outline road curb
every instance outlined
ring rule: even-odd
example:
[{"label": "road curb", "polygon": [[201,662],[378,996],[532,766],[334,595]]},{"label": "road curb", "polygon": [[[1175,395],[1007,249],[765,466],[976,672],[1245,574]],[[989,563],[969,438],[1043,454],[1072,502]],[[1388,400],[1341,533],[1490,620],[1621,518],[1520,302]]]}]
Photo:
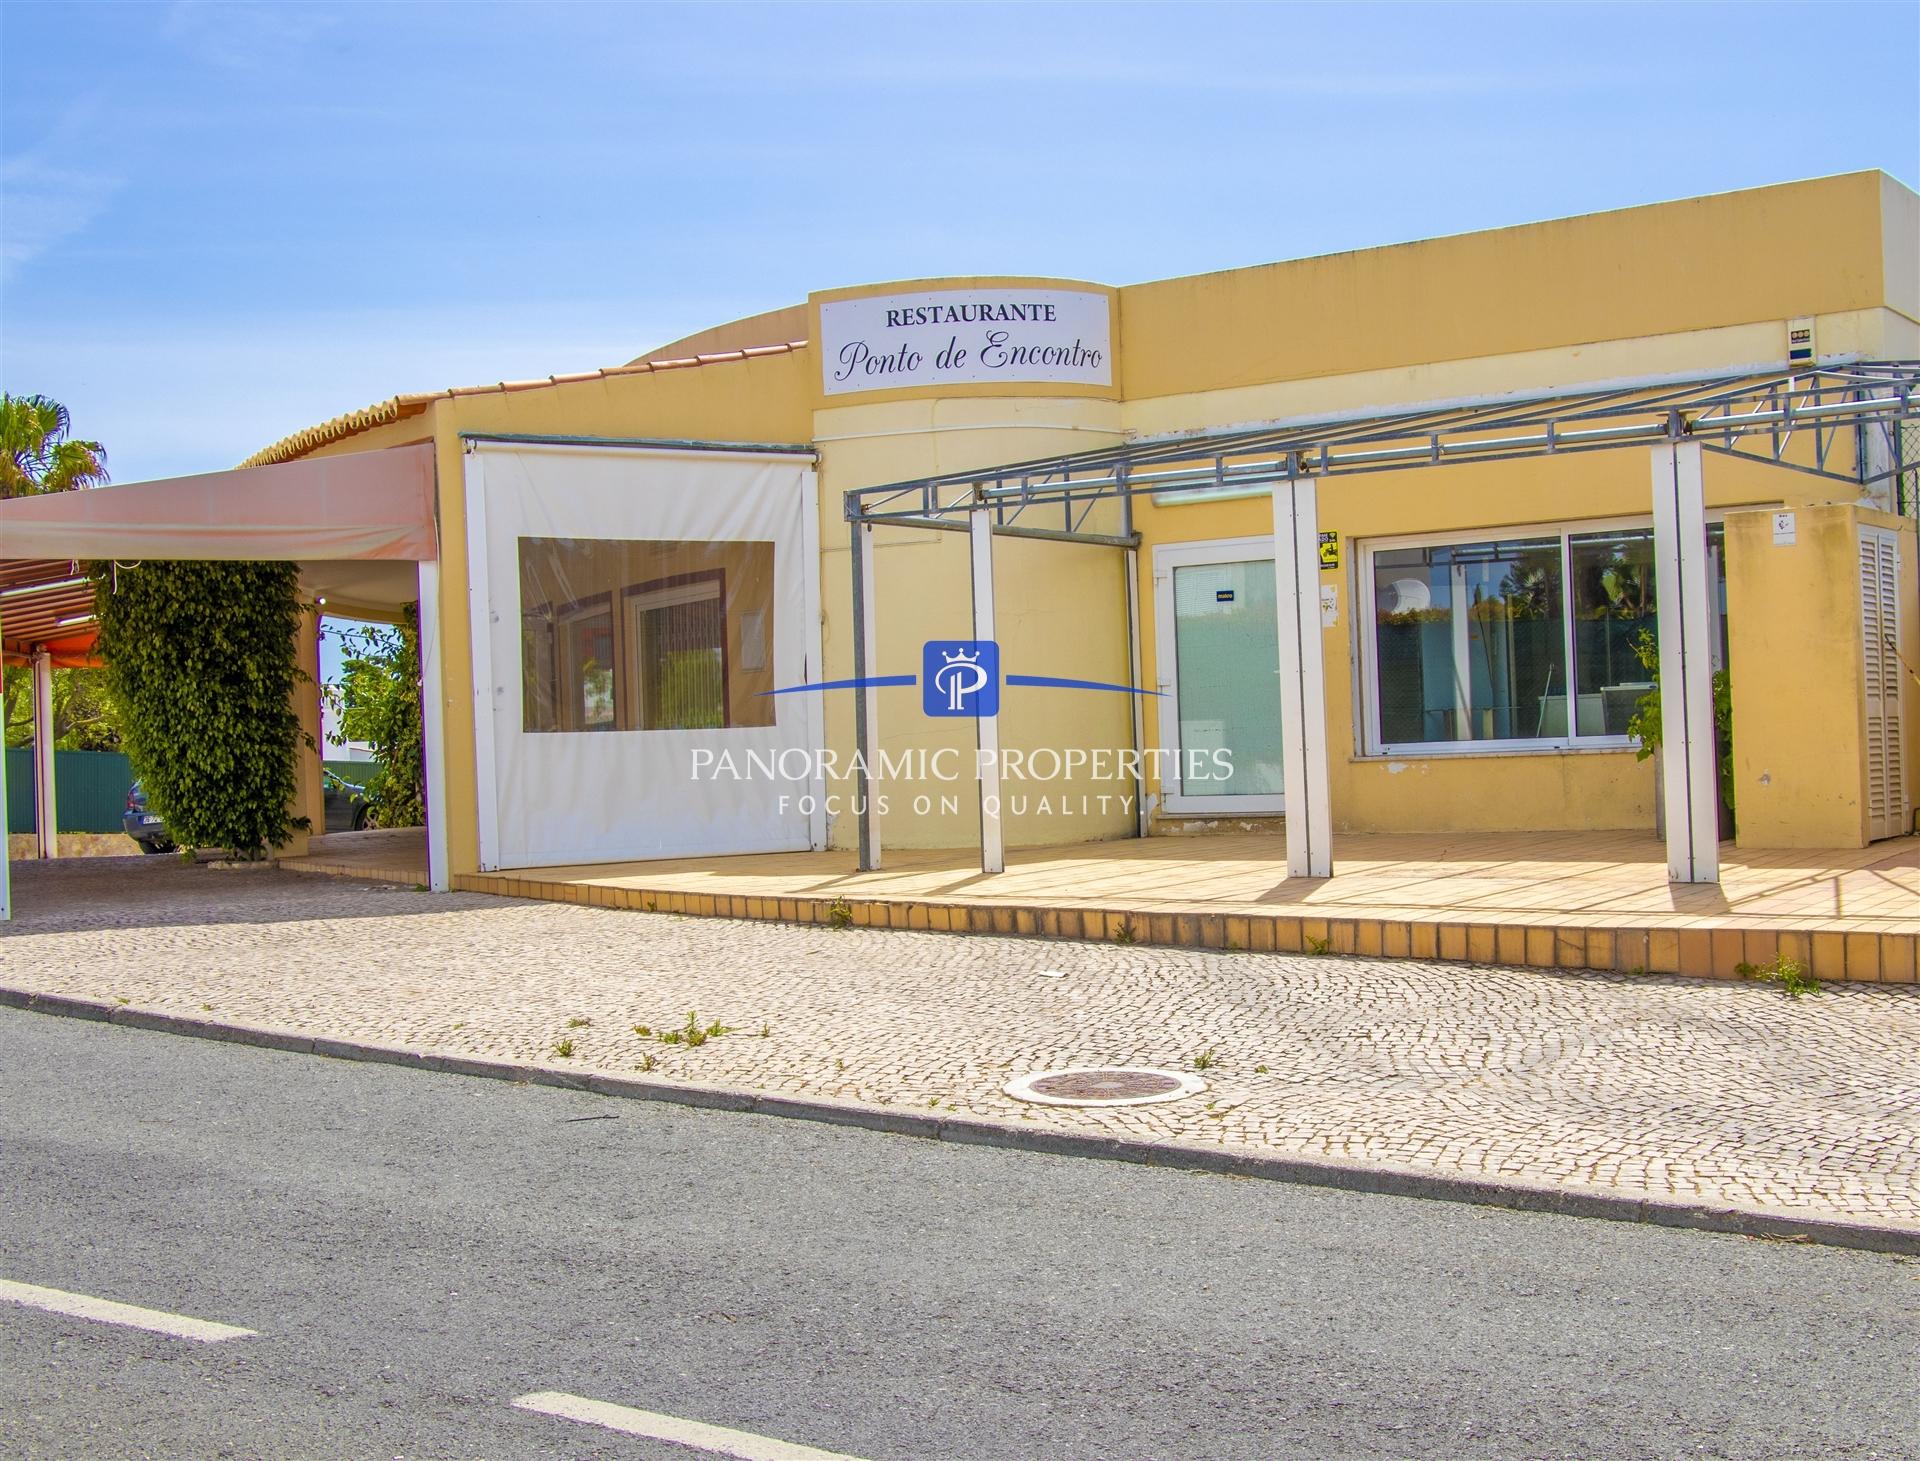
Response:
[{"label": "road curb", "polygon": [[0,985],[0,1007],[270,1049],[582,1091],[605,1096],[817,1122],[911,1137],[1385,1195],[1419,1198],[1857,1249],[1920,1257],[1920,1229],[1831,1217],[1796,1217],[1775,1211],[1691,1203],[1593,1188],[1490,1180],[1372,1162],[1339,1161],[1296,1154],[1280,1155],[1178,1142],[1143,1141],[970,1117],[963,1118],[829,1099],[766,1094],[563,1067],[416,1050],[382,1042],[349,1040],[133,1008],[128,1005]]}]

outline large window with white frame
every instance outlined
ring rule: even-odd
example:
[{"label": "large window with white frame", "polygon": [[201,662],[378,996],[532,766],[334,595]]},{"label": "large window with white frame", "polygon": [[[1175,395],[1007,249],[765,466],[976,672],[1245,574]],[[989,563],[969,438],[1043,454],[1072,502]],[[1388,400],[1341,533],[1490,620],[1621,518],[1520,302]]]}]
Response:
[{"label": "large window with white frame", "polygon": [[[1362,631],[1362,723],[1367,754],[1628,747],[1627,722],[1653,683],[1637,649],[1642,635],[1658,635],[1652,527],[1643,520],[1384,540],[1362,546],[1362,592],[1372,594],[1372,614]],[[1710,603],[1715,624],[1714,666],[1723,669],[1726,658],[1723,529],[1709,524]]]}]

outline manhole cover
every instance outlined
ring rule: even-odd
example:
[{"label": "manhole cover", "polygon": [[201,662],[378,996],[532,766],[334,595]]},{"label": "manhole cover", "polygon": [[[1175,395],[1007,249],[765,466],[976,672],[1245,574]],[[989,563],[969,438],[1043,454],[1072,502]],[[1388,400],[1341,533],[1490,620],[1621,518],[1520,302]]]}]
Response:
[{"label": "manhole cover", "polygon": [[1078,1067],[1036,1073],[1015,1079],[1003,1088],[1008,1095],[1023,1101],[1048,1105],[1093,1107],[1147,1104],[1175,1099],[1207,1090],[1206,1083],[1195,1076],[1149,1068],[1127,1067]]}]

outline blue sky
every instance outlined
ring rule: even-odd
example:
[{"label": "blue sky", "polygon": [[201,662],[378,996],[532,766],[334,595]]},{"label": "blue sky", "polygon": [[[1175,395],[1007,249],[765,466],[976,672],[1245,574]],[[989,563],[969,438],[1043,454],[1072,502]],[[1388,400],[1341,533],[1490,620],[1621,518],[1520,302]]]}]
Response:
[{"label": "blue sky", "polygon": [[1920,6],[1183,6],[1061,7],[37,4],[0,0],[0,386],[63,398],[123,481],[224,467],[285,433],[393,393],[616,364],[689,331],[845,283],[947,273],[1035,272],[1124,283],[1872,167],[1920,183]]}]

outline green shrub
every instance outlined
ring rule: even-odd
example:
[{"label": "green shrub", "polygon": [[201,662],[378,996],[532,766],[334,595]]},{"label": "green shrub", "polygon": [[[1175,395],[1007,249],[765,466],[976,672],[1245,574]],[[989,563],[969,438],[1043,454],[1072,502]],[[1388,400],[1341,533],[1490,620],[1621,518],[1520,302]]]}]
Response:
[{"label": "green shrub", "polygon": [[302,731],[293,697],[300,680],[296,644],[301,615],[297,567],[292,563],[150,561],[129,565],[89,564],[96,588],[102,654],[127,754],[172,838],[181,848],[217,847],[240,859],[258,859],[309,823],[289,813],[297,786],[297,752],[312,740]]}]

